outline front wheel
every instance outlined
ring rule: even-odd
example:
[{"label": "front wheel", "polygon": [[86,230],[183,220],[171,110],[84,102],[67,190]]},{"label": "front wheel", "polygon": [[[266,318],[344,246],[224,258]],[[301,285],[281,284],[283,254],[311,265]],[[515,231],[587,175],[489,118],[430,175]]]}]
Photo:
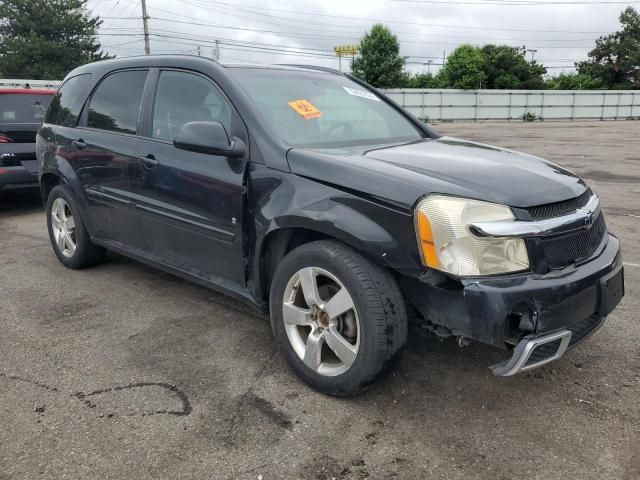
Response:
[{"label": "front wheel", "polygon": [[317,241],[302,246],[292,251],[282,260],[274,276],[270,294],[271,321],[275,336],[288,363],[300,378],[320,392],[336,396],[348,396],[360,393],[388,367],[404,346],[407,336],[407,321],[403,297],[395,280],[390,272],[374,264],[355,251],[336,241]]}]

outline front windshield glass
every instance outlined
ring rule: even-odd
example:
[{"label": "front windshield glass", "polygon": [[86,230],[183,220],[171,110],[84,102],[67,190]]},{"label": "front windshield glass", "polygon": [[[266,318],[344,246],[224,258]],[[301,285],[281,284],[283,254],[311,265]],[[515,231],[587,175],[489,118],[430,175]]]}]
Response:
[{"label": "front windshield glass", "polygon": [[424,137],[411,122],[372,92],[345,77],[319,72],[302,72],[291,70],[244,68],[232,68],[232,73],[252,99],[265,119],[269,122],[283,140],[293,146],[304,146],[318,148],[325,148],[383,144],[417,141]]}]

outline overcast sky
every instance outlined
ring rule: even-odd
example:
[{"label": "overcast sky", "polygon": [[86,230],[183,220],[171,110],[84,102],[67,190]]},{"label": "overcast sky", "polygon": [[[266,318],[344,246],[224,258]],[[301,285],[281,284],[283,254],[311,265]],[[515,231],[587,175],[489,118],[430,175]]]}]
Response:
[{"label": "overcast sky", "polygon": [[[444,54],[450,52],[462,43],[476,44],[497,43],[536,49],[535,58],[549,68],[550,75],[572,69],[573,62],[585,59],[597,36],[618,30],[618,14],[628,5],[640,6],[640,1],[622,2],[614,0],[409,0],[147,0],[151,49],[151,53],[198,53],[212,57],[218,39],[220,60],[229,63],[299,63],[338,67],[338,60],[333,54],[333,46],[357,44],[365,31],[377,20],[385,24],[397,34],[401,45],[401,54],[407,58],[407,68],[412,71],[437,70]],[[93,13],[105,18],[100,37],[106,51],[121,56],[144,54],[140,0],[89,0],[88,7]],[[348,59],[342,65],[348,69]]]}]

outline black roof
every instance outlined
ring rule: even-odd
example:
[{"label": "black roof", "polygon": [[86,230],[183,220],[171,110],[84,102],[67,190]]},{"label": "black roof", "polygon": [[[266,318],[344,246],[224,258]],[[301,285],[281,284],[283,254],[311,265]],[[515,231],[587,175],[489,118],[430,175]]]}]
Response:
[{"label": "black roof", "polygon": [[192,55],[158,54],[152,55],[142,55],[109,59],[91,63],[77,68],[73,71],[74,75],[81,73],[105,71],[122,68],[164,66],[184,67],[200,65],[201,67],[228,68],[247,68],[281,70],[307,70],[340,75],[342,73],[334,69],[318,66],[294,64],[276,64],[272,65],[266,64],[234,63],[225,64],[204,56]]}]

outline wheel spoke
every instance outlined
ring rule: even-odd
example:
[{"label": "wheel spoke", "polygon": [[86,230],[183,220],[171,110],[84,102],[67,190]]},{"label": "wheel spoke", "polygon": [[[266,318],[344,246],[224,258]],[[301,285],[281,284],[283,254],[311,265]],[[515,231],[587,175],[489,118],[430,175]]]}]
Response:
[{"label": "wheel spoke", "polygon": [[304,309],[296,306],[291,303],[283,303],[283,315],[285,324],[295,325],[306,326],[310,325],[309,313],[310,313],[308,309]]},{"label": "wheel spoke", "polygon": [[350,344],[337,330],[334,326],[325,331],[324,338],[328,346],[345,365],[348,369],[352,365],[355,360],[357,353],[355,346]]},{"label": "wheel spoke", "polygon": [[67,233],[64,237],[64,243],[72,256],[74,254],[76,249],[76,245],[74,241],[72,240],[71,235],[72,234]]},{"label": "wheel spoke", "polygon": [[299,271],[298,275],[305,300],[308,306],[316,305],[320,305],[321,301],[318,291],[316,277],[312,268],[308,267]]},{"label": "wheel spoke", "polygon": [[57,212],[53,211],[52,210],[51,218],[52,224],[55,228],[60,229],[61,227],[61,222],[57,214]]},{"label": "wheel spoke", "polygon": [[354,308],[354,304],[353,300],[348,292],[346,288],[342,287],[325,305],[324,308],[329,317],[329,318],[333,319]]},{"label": "wheel spoke", "polygon": [[63,231],[57,230],[55,233],[55,237],[56,243],[61,253],[65,250],[65,237],[62,232]]},{"label": "wheel spoke", "polygon": [[321,356],[322,346],[324,342],[323,333],[319,333],[314,330],[308,336],[303,359],[304,363],[310,368],[315,371],[318,371],[321,363]]},{"label": "wheel spoke", "polygon": [[57,200],[56,198],[52,207],[51,216],[52,219],[54,224],[55,224],[59,229],[62,221],[60,212],[61,208],[61,203],[58,198]]},{"label": "wheel spoke", "polygon": [[61,199],[57,199],[60,200],[58,208],[58,216],[63,224],[67,219],[65,204],[62,201]]},{"label": "wheel spoke", "polygon": [[72,216],[68,216],[65,222],[65,223],[67,230],[71,232],[75,229],[75,222],[73,217]]}]

